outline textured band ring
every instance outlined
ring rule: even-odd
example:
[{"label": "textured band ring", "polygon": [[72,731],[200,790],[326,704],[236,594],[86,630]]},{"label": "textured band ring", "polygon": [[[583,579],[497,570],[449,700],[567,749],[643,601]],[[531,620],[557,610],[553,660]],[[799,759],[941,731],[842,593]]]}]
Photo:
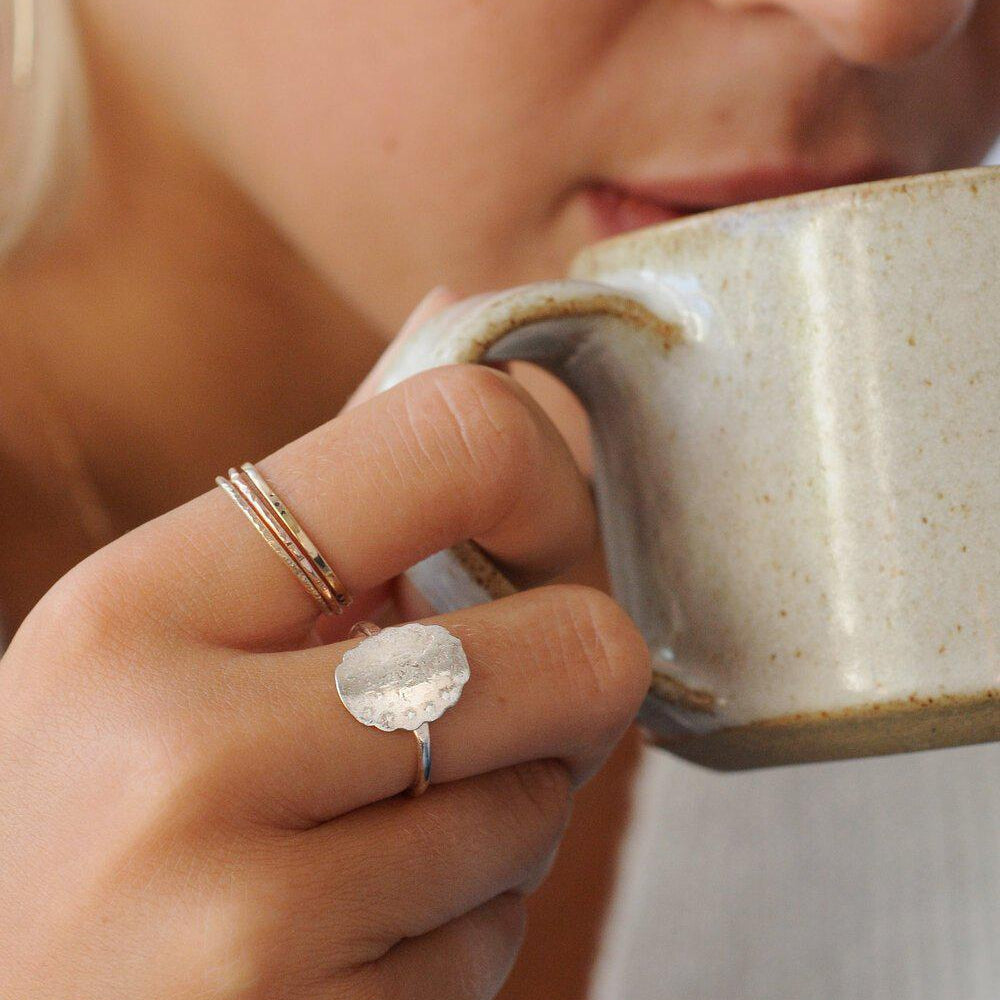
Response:
[{"label": "textured band ring", "polygon": [[241,467],[255,488],[265,499],[271,509],[289,531],[320,575],[329,591],[336,606],[335,611],[341,611],[351,603],[351,597],[332,568],[281,499],[265,480],[252,463],[246,461]]},{"label": "textured band ring", "polygon": [[364,633],[366,637],[360,644],[345,653],[335,672],[335,684],[342,702],[351,715],[361,723],[387,732],[402,729],[413,732],[417,742],[417,758],[414,778],[408,792],[414,796],[422,794],[429,784],[432,760],[429,725],[457,702],[470,675],[469,663],[460,639],[441,626],[413,623],[382,629],[369,622],[358,622],[350,634]]},{"label": "textured band ring", "polygon": [[331,567],[280,497],[250,462],[242,464],[241,471],[230,467],[228,480],[222,477],[216,477],[216,482],[242,511],[273,550],[291,570],[307,592],[326,612],[341,613],[351,602],[351,597]]}]

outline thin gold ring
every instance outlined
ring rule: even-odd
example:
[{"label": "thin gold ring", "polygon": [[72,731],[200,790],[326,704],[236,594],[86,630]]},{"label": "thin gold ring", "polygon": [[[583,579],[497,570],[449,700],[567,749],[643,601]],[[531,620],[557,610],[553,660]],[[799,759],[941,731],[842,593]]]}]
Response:
[{"label": "thin gold ring", "polygon": [[217,476],[216,482],[250,521],[261,536],[298,579],[301,584],[324,612],[328,606],[319,592],[297,563],[260,517],[255,509],[227,479]]},{"label": "thin gold ring", "polygon": [[323,578],[311,561],[307,552],[290,532],[285,522],[264,499],[262,495],[250,481],[238,470],[230,468],[229,473],[230,482],[239,490],[246,502],[252,506],[259,517],[283,546],[309,580],[312,587],[320,596],[325,609],[336,610],[338,604]]},{"label": "thin gold ring", "polygon": [[258,532],[291,570],[307,592],[325,611],[340,614],[351,602],[352,598],[326,560],[278,495],[251,463],[244,463],[245,477],[236,468],[230,468],[228,480],[220,476],[216,478],[216,482],[251,522]]},{"label": "thin gold ring", "polygon": [[351,603],[352,598],[330,565],[303,529],[298,521],[281,499],[252,463],[246,461],[241,467],[254,486],[264,498],[274,513],[296,540],[324,581],[339,612]]}]

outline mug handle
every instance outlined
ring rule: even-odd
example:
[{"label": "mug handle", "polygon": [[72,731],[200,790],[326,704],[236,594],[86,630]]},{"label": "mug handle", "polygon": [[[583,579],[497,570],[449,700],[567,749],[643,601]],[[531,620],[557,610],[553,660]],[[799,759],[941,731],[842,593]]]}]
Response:
[{"label": "mug handle", "polygon": [[[559,375],[596,328],[615,337],[642,342],[659,353],[682,339],[679,326],[658,313],[640,292],[626,294],[610,286],[578,280],[562,280],[531,284],[461,300],[419,327],[402,344],[396,344],[376,389],[381,391],[421,371],[448,364],[517,360],[532,361]],[[517,589],[479,547],[470,540],[426,558],[406,572],[406,577],[440,614],[510,595]],[[604,531],[599,502],[599,517]]]}]

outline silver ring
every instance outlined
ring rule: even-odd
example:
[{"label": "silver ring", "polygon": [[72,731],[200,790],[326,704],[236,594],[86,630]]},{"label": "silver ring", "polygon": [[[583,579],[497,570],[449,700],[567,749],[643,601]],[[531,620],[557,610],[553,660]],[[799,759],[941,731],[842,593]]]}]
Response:
[{"label": "silver ring", "polygon": [[350,634],[363,633],[367,638],[345,654],[335,671],[335,683],[339,697],[350,714],[361,723],[387,732],[403,729],[414,732],[418,751],[414,778],[408,792],[414,796],[422,794],[430,783],[431,753],[429,725],[457,702],[470,675],[469,663],[460,639],[441,626],[413,623],[381,629],[370,622],[358,622]]}]

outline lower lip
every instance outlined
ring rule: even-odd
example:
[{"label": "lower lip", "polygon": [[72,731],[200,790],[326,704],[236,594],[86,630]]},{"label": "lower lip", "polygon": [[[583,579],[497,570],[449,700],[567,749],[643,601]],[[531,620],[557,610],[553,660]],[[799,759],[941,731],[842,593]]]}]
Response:
[{"label": "lower lip", "polygon": [[645,227],[675,220],[691,213],[623,192],[610,187],[589,187],[583,194],[599,238],[606,238]]}]

